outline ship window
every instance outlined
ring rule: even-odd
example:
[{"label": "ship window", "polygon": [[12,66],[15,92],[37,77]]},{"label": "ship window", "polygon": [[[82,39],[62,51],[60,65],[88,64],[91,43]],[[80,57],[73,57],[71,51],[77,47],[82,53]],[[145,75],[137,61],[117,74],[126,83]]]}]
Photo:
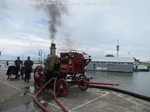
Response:
[{"label": "ship window", "polygon": [[124,65],[127,65],[127,63],[124,63]]}]

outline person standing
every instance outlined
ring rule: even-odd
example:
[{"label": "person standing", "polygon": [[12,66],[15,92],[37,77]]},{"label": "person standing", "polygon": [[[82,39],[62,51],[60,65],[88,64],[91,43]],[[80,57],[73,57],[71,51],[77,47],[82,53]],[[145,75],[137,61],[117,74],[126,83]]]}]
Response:
[{"label": "person standing", "polygon": [[15,60],[14,64],[15,62],[16,72],[16,78],[19,78],[20,77],[19,73],[20,71],[20,67],[22,67],[23,63],[20,59],[20,57],[17,57],[17,60]]},{"label": "person standing", "polygon": [[25,76],[25,81],[24,79],[25,83],[27,80],[27,83],[29,83],[30,75],[32,71],[32,68],[33,62],[34,61],[30,60],[30,56],[28,56],[26,61],[24,62]]},{"label": "person standing", "polygon": [[9,61],[6,61],[6,67],[9,67]]}]

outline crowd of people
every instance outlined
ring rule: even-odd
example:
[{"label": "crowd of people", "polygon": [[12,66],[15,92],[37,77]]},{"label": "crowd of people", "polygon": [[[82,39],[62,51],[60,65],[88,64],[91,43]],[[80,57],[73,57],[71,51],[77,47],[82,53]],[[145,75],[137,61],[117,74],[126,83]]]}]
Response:
[{"label": "crowd of people", "polygon": [[22,79],[23,78],[23,74],[25,74],[24,81],[28,83],[29,83],[30,77],[31,79],[31,74],[32,70],[33,62],[34,61],[30,60],[30,55],[29,57],[28,55],[27,60],[25,60],[23,64],[22,60],[20,60],[20,57],[16,57],[18,58],[14,61],[14,65],[16,70],[15,69],[16,73],[16,78],[15,76],[16,79],[20,78],[20,75]]}]

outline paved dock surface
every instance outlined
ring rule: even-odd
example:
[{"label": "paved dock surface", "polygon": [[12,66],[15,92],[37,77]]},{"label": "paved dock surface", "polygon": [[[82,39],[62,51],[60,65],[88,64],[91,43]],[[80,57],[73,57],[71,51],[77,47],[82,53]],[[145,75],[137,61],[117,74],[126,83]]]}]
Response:
[{"label": "paved dock surface", "polygon": [[[124,94],[108,90],[98,89],[94,88],[90,88],[85,91],[80,90],[77,86],[70,86],[68,95],[65,97],[59,97],[59,99],[66,108],[71,112],[150,112],[150,102],[146,101]],[[34,100],[35,95],[38,90],[34,86],[33,75],[33,73],[29,83],[24,82],[23,78],[18,80],[14,79],[15,76],[13,76],[12,81],[8,80],[7,81],[6,69],[4,69],[0,68],[0,112],[43,112],[37,105]],[[53,96],[50,90],[43,90],[39,97],[40,102],[52,112],[62,112],[62,110],[57,104],[53,98]]]}]

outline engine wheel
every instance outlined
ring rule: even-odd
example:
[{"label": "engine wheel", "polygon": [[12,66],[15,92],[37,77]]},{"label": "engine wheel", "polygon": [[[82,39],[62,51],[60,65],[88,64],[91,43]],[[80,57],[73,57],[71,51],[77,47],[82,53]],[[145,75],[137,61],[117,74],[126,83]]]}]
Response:
[{"label": "engine wheel", "polygon": [[58,80],[57,83],[57,91],[59,95],[63,97],[67,96],[68,92],[68,85],[65,79],[62,78]]},{"label": "engine wheel", "polygon": [[43,69],[41,66],[37,66],[35,69],[34,74],[34,84],[36,87],[40,88],[44,85],[45,81],[45,76],[42,74],[40,73],[44,70]]},{"label": "engine wheel", "polygon": [[87,79],[85,75],[80,75],[79,78],[78,86],[81,90],[85,91],[87,88],[88,90],[89,84],[84,84],[84,81],[89,81],[89,79]]}]

